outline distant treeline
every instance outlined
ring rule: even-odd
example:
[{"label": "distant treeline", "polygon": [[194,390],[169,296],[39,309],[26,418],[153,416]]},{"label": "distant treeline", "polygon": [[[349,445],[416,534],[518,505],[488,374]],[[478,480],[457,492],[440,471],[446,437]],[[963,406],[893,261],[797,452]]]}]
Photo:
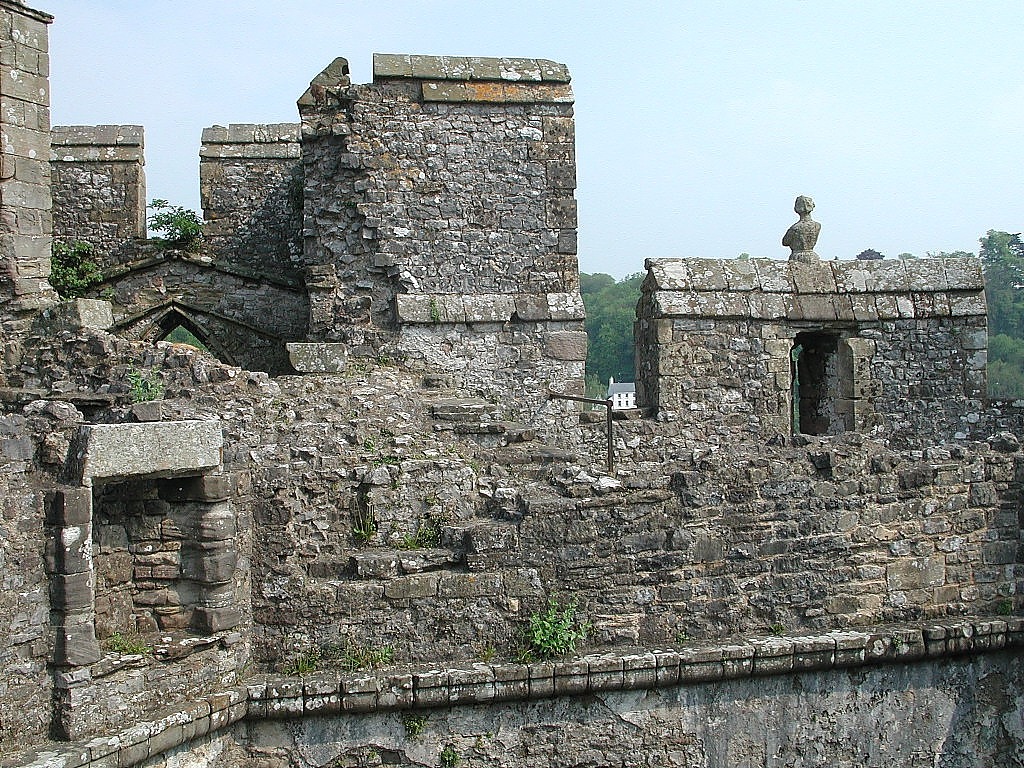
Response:
[{"label": "distant treeline", "polygon": [[[989,319],[988,379],[990,396],[994,398],[1024,398],[1024,242],[1019,234],[990,230],[980,240],[979,256],[984,262]],[[586,367],[586,387],[588,396],[604,398],[610,376],[619,381],[634,381],[633,325],[643,274],[633,274],[619,281],[604,273],[588,274],[582,273],[581,290],[587,313],[586,327],[589,345]],[[973,256],[977,254],[958,252],[929,252],[925,258]],[[903,253],[899,258],[915,258],[910,253]]]}]

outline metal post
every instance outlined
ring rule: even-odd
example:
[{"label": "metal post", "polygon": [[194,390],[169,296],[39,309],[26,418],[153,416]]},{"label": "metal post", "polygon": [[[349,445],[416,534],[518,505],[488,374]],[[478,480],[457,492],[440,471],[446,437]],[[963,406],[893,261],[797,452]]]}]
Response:
[{"label": "metal post", "polygon": [[612,399],[601,400],[564,394],[548,390],[548,399],[561,399],[604,406],[606,410],[607,463],[607,468],[609,473],[614,473],[614,457],[612,423]]}]

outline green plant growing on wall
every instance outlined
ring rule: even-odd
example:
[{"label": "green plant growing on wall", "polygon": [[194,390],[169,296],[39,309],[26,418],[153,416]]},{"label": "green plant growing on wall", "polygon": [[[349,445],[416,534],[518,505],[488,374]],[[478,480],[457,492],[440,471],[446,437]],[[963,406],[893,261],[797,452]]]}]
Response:
[{"label": "green plant growing on wall", "polygon": [[130,387],[129,392],[133,403],[138,403],[161,399],[165,389],[163,383],[154,376],[140,372],[131,368],[126,375]]},{"label": "green plant growing on wall", "polygon": [[563,608],[556,599],[549,599],[546,609],[532,614],[523,630],[521,647],[516,655],[521,661],[528,662],[540,659],[549,659],[573,652],[585,638],[590,629],[590,624],[578,613],[578,606],[575,600]]},{"label": "green plant growing on wall", "polygon": [[415,533],[406,536],[398,545],[399,549],[410,550],[433,548],[440,546],[441,536],[441,529],[437,522],[433,519],[429,517],[420,522],[417,527]]},{"label": "green plant growing on wall", "polygon": [[385,666],[393,662],[395,653],[393,647],[384,645],[380,646],[361,645],[347,642],[339,644],[333,643],[325,644],[319,652],[319,658],[331,666],[335,666],[347,671],[369,670]]},{"label": "green plant growing on wall", "polygon": [[401,714],[401,718],[406,734],[409,738],[415,738],[421,734],[425,728],[428,720],[428,715],[423,713],[405,712]]},{"label": "green plant growing on wall", "polygon": [[146,655],[152,653],[152,648],[140,637],[136,635],[127,635],[115,630],[104,642],[104,645],[107,650],[117,653],[124,654],[139,654]]},{"label": "green plant growing on wall", "polygon": [[148,224],[151,229],[164,234],[160,237],[152,238],[163,248],[184,250],[190,252],[196,252],[202,243],[203,235],[202,229],[203,225],[202,218],[195,212],[178,205],[171,205],[167,200],[154,199],[148,207],[154,211],[148,218]]},{"label": "green plant growing on wall", "polygon": [[439,757],[439,763],[442,768],[454,768],[459,762],[459,756],[455,748],[452,744],[447,744],[442,750]]},{"label": "green plant growing on wall", "polygon": [[441,318],[439,305],[435,298],[430,298],[429,309],[431,322],[436,324],[440,322]]},{"label": "green plant growing on wall", "polygon": [[78,298],[84,296],[91,287],[102,281],[102,273],[96,262],[92,246],[87,242],[76,241],[71,243],[54,242],[52,247],[50,283],[62,299]]},{"label": "green plant growing on wall", "polygon": [[367,545],[377,531],[376,521],[374,519],[372,509],[369,505],[364,506],[360,505],[358,509],[353,513],[353,520],[352,529],[353,537],[358,545]]},{"label": "green plant growing on wall", "polygon": [[280,667],[281,673],[289,675],[302,676],[316,671],[319,666],[320,660],[320,655],[316,648],[308,651],[296,653],[286,662]]}]

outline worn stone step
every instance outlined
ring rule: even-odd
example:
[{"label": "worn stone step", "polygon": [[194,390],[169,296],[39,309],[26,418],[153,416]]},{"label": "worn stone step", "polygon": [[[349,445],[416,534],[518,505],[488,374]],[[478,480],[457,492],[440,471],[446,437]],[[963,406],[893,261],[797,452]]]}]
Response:
[{"label": "worn stone step", "polygon": [[350,572],[359,579],[389,579],[402,575],[449,568],[463,562],[465,556],[462,551],[443,548],[426,548],[410,550],[381,550],[362,552],[350,556]]},{"label": "worn stone step", "polygon": [[452,398],[437,401],[431,404],[430,411],[433,418],[438,421],[453,422],[478,422],[496,420],[498,406],[478,398]]},{"label": "worn stone step", "polygon": [[494,454],[494,461],[507,465],[548,465],[558,463],[569,463],[577,461],[577,455],[571,451],[551,446],[541,445],[521,445],[509,446],[496,450]]},{"label": "worn stone step", "polygon": [[455,424],[453,430],[457,434],[471,435],[484,438],[485,442],[491,447],[532,441],[536,439],[536,429],[528,425],[514,422],[498,421],[482,421],[478,423],[468,422]]}]

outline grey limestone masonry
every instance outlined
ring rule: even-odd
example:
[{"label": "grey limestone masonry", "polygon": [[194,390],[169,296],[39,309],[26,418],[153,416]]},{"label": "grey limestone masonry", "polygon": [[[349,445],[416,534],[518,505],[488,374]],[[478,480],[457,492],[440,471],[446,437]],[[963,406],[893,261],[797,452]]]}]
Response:
[{"label": "grey limestone masonry", "polygon": [[[1020,716],[1023,565],[1021,535],[1024,408],[985,399],[986,323],[982,273],[976,260],[893,262],[651,260],[637,316],[638,387],[644,408],[618,413],[610,428],[614,468],[606,467],[606,420],[547,393],[580,394],[587,346],[577,264],[573,98],[567,68],[546,60],[377,54],[372,84],[352,84],[342,57],[310,81],[295,124],[214,126],[204,132],[200,170],[207,239],[192,253],[137,239],[143,189],[141,132],[117,126],[58,130],[22,129],[39,87],[8,110],[7,80],[42,76],[47,16],[0,0],[3,87],[3,353],[0,376],[0,767],[329,768],[392,765],[656,765],[1019,766],[1024,744]],[[48,306],[50,147],[62,238],[89,240],[102,251],[103,279],[89,298]],[[575,652],[540,660],[523,646],[531,619],[554,606],[573,606],[587,631]],[[198,335],[210,352],[161,340],[178,325]],[[23,166],[40,172],[29,188],[17,174]]]},{"label": "grey limestone masonry", "polygon": [[93,246],[98,263],[107,267],[127,262],[135,256],[136,240],[146,237],[146,190],[144,170],[144,132],[142,126],[122,125],[54,126],[52,130],[50,162],[54,198],[53,233],[55,241],[63,243],[86,242]]},{"label": "grey limestone masonry", "polygon": [[518,418],[542,399],[547,388],[580,393],[585,353],[576,253],[575,161],[571,90],[564,67],[534,60],[375,56],[373,84],[351,85],[346,61],[340,58],[313,81],[299,102],[303,139],[305,261],[310,274],[310,338],[388,351],[412,366],[450,376],[460,385],[492,398],[519,389],[526,403],[511,414]]},{"label": "grey limestone masonry", "polygon": [[848,430],[885,435],[890,443],[920,447],[944,435],[963,434],[967,413],[980,408],[986,391],[986,312],[982,266],[975,260],[813,262],[756,260],[650,259],[636,326],[639,405],[657,409],[661,418],[682,421],[694,430],[759,440],[792,433],[835,434]]},{"label": "grey limestone masonry", "polygon": [[302,171],[298,124],[234,124],[226,127],[214,126],[203,130],[200,154],[200,186],[205,224],[204,233],[208,248],[214,258],[273,277],[296,276],[301,265],[302,191]]},{"label": "grey limestone masonry", "polygon": [[0,131],[0,298],[0,320],[6,337],[1,342],[4,355],[10,359],[18,353],[10,337],[22,332],[29,314],[53,303],[55,295],[47,280],[50,271],[51,207],[49,160],[49,63],[47,26],[52,20],[51,16],[10,0],[4,0],[0,5],[0,32],[3,42],[0,52]]}]

